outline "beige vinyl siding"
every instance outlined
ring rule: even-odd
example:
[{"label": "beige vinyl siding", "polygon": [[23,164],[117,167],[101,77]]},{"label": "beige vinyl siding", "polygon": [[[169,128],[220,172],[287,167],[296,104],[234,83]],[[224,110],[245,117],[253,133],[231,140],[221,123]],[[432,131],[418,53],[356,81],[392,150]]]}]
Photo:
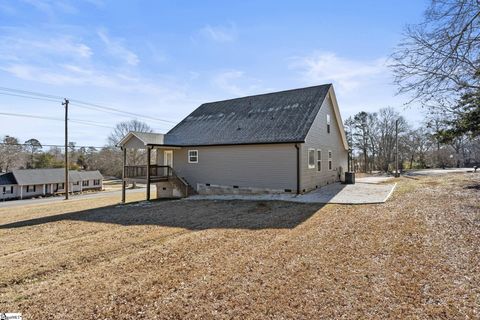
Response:
[{"label": "beige vinyl siding", "polygon": [[[260,145],[243,145],[221,146],[185,147],[181,149],[174,150],[173,166],[179,176],[183,177],[195,188],[198,183],[215,185],[260,188],[280,190],[289,189],[296,192],[296,149],[294,144],[262,144]],[[188,163],[188,150],[198,150],[198,163]],[[159,164],[163,164],[163,156],[159,156]]]},{"label": "beige vinyl siding", "polygon": [[[347,165],[347,151],[344,146],[334,111],[330,95],[330,92],[325,99],[314,121],[310,130],[307,135],[305,143],[301,145],[301,155],[300,168],[301,172],[300,189],[307,191],[339,180],[339,167],[345,172]],[[319,172],[317,165],[313,169],[308,167],[308,149],[322,150],[322,162],[321,160],[322,167]],[[332,170],[328,170],[328,152],[332,150]],[[327,133],[327,115],[330,115],[330,134]],[[317,162],[318,153],[315,152],[315,165]]]},{"label": "beige vinyl siding", "polygon": [[135,136],[132,136],[126,143],[125,141],[124,147],[134,149],[144,149],[146,148],[143,142]]}]

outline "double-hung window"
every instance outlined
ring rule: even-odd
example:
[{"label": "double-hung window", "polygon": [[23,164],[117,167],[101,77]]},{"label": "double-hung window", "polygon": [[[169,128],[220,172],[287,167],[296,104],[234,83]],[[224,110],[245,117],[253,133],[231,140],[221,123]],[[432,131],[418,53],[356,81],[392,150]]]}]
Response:
[{"label": "double-hung window", "polygon": [[198,163],[198,150],[188,150],[188,162],[191,163]]},{"label": "double-hung window", "polygon": [[322,153],[320,149],[318,150],[317,151],[317,171],[321,171],[322,169]]},{"label": "double-hung window", "polygon": [[329,150],[328,153],[328,169],[331,170],[332,170],[332,151]]},{"label": "double-hung window", "polygon": [[328,114],[326,115],[327,127],[327,133],[330,134],[331,128],[330,124],[331,125],[330,115]]},{"label": "double-hung window", "polygon": [[310,169],[315,168],[315,149],[308,149],[308,168]]}]

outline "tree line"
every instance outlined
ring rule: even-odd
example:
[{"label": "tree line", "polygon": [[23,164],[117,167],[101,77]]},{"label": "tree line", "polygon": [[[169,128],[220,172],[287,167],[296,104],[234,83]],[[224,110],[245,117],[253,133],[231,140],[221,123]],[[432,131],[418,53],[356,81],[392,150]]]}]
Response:
[{"label": "tree line", "polygon": [[[123,157],[122,152],[116,145],[129,131],[152,132],[152,130],[146,123],[136,120],[118,123],[115,128],[108,138],[105,146],[100,148],[94,147],[77,147],[74,143],[70,142],[68,146],[69,166],[70,170],[99,170],[104,176],[121,177]],[[63,148],[56,146],[50,146],[46,147],[37,139],[33,138],[23,142],[12,136],[6,135],[0,139],[0,172],[7,172],[16,169],[60,168],[64,167],[65,154]],[[146,159],[145,153],[141,150],[128,150],[127,157],[127,163],[133,165],[145,163]]]},{"label": "tree line", "polygon": [[352,149],[352,153],[355,165],[356,171],[367,172],[377,171],[390,172],[395,171],[396,141],[398,136],[398,152],[399,166],[400,170],[439,167],[458,167],[471,166],[480,164],[480,137],[472,137],[466,134],[456,136],[446,141],[442,136],[442,132],[445,128],[445,121],[436,115],[426,118],[421,126],[416,128],[409,124],[403,116],[392,108],[384,108],[376,112],[360,112],[345,120],[345,128],[349,145]]},{"label": "tree line", "polygon": [[412,128],[401,115],[390,108],[382,109],[374,113],[360,112],[345,122],[351,144],[355,150],[354,154],[358,168],[364,171],[380,170],[391,171],[394,162],[395,130],[395,122],[398,121],[399,162],[401,167],[414,168],[479,165],[480,109],[480,2],[476,0],[431,0],[420,23],[406,27],[401,41],[391,56],[390,65],[394,75],[399,94],[407,94],[410,98],[407,104],[420,104],[428,114],[422,126],[418,128]]}]

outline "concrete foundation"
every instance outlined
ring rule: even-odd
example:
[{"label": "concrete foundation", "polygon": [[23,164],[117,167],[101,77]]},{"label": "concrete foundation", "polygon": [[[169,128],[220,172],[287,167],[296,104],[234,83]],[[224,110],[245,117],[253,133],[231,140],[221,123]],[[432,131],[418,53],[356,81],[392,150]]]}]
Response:
[{"label": "concrete foundation", "polygon": [[276,194],[291,193],[295,193],[295,190],[289,190],[269,189],[263,188],[245,187],[241,187],[214,185],[200,184],[200,182],[197,186],[197,190],[198,194],[203,195],[220,195],[237,194],[241,195],[262,194]]},{"label": "concrete foundation", "polygon": [[163,198],[181,198],[182,196],[179,190],[171,183],[167,181],[163,182],[160,182],[155,184],[157,192],[157,197],[158,199]]}]

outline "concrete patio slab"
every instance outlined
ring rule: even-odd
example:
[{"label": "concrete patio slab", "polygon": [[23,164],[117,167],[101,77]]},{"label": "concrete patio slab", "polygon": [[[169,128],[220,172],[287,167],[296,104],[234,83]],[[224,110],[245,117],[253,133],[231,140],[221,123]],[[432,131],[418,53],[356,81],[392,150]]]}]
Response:
[{"label": "concrete patio slab", "polygon": [[356,178],[356,182],[359,183],[373,183],[375,184],[384,182],[395,178],[391,176],[368,176],[366,177]]},{"label": "concrete patio slab", "polygon": [[453,173],[464,173],[475,170],[472,168],[447,168],[445,169],[427,169],[413,170],[405,172],[405,175],[410,176],[434,176]]},{"label": "concrete patio slab", "polygon": [[184,199],[185,201],[196,200],[243,200],[266,201],[283,201],[305,203],[358,204],[372,204],[385,202],[391,196],[396,184],[357,183],[353,185],[345,185],[338,183],[328,185],[305,194],[300,195],[284,194],[239,195],[195,195]]}]

